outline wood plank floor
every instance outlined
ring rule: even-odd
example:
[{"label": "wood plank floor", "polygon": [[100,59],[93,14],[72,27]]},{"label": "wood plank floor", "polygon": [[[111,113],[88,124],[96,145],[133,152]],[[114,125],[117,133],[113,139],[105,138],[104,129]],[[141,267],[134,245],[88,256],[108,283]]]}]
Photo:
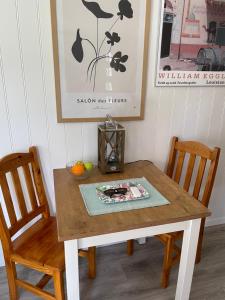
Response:
[{"label": "wood plank floor", "polygon": [[[170,300],[174,299],[178,268],[173,269],[171,276],[170,286],[166,289],[160,289],[160,277],[162,264],[163,252],[162,244],[154,238],[149,238],[145,245],[139,245],[135,242],[135,251],[133,257],[126,256],[126,244],[120,244],[97,249],[97,277],[94,281],[87,279],[87,268],[85,259],[81,258],[80,264],[81,300],[129,300]],[[195,267],[191,296],[191,300],[225,300],[225,225],[207,228],[204,243],[204,249],[201,263]],[[0,269],[0,300],[9,300],[7,281],[4,267]],[[37,282],[40,277],[38,273],[18,267],[19,276],[31,282]],[[20,292],[21,300],[41,299],[22,290]],[[53,284],[50,281],[46,289],[53,292]]]}]

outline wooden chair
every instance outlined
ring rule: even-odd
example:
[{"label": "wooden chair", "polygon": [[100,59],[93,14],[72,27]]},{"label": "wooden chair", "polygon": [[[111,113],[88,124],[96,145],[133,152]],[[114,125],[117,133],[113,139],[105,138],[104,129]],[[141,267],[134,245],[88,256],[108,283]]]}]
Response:
[{"label": "wooden chair", "polygon": [[[53,299],[60,300],[64,299],[63,282],[64,260],[64,246],[62,242],[58,242],[56,219],[50,216],[49,209],[45,192],[38,160],[36,147],[29,148],[29,153],[17,153],[9,155],[0,160],[0,184],[4,200],[5,210],[0,205],[0,236],[3,248],[9,287],[10,300],[14,300],[18,299],[18,287],[26,289],[44,299],[53,300]],[[24,266],[38,271],[44,273],[43,277],[35,286],[18,278],[16,271],[15,263],[20,264]],[[95,247],[91,247],[87,251],[81,250],[79,255],[88,257],[89,271],[89,277],[94,278],[96,273],[95,262]],[[55,296],[43,290],[44,287],[52,277],[54,281]],[[33,220],[33,224],[19,235],[21,229]],[[12,184],[9,183],[11,174]],[[11,187],[14,186],[14,193]],[[37,221],[37,216],[41,216]]]},{"label": "wooden chair", "polygon": [[[184,178],[183,189],[191,194],[205,206],[208,207],[209,201],[211,194],[217,169],[220,153],[220,149],[218,148],[211,149],[201,143],[193,141],[179,141],[177,137],[173,137],[166,173],[170,177],[179,184],[182,178]],[[181,249],[175,244],[177,240],[182,239],[183,231],[181,232],[164,234],[156,236],[165,246],[163,268],[161,284],[164,289],[168,286],[170,271],[172,266],[180,260]],[[201,253],[203,238],[205,219],[202,219],[201,224],[197,250],[196,259],[196,263],[199,263],[201,259]],[[127,243],[128,250],[128,254],[132,256],[133,250],[133,242],[132,240]],[[194,176],[194,169],[198,157],[200,159],[197,172]],[[186,155],[189,156],[187,166],[186,173],[184,168]],[[190,191],[190,186],[193,186],[193,192]],[[209,168],[205,167],[209,161]]]}]

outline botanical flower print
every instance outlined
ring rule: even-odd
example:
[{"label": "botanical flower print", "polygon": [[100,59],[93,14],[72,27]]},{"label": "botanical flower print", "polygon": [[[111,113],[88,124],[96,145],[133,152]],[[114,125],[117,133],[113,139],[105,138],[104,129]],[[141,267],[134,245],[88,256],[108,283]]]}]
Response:
[{"label": "botanical flower print", "polygon": [[108,39],[107,43],[112,45],[113,47],[114,45],[114,43],[118,43],[120,42],[120,38],[118,34],[118,33],[113,32],[111,35],[111,33],[107,31],[105,34],[106,36],[109,40]]},{"label": "botanical flower print", "polygon": [[111,67],[115,69],[115,71],[125,72],[126,71],[126,67],[121,63],[125,63],[128,59],[128,56],[127,55],[123,55],[122,57],[122,53],[120,51],[118,52],[114,55],[110,64]]},{"label": "botanical flower print", "polygon": [[80,64],[83,60],[83,55],[84,57],[82,42],[82,38],[80,36],[80,29],[77,30],[77,35],[76,40],[73,45],[72,48],[72,52],[74,56],[74,57]]},{"label": "botanical flower print", "polygon": [[87,9],[94,14],[97,19],[102,18],[106,19],[114,17],[113,16],[113,14],[103,11],[97,2],[90,2],[83,0],[82,1],[82,2]]},{"label": "botanical flower print", "polygon": [[133,18],[133,10],[131,4],[128,0],[121,0],[119,3],[119,8],[120,12],[116,15],[120,16],[120,18],[122,21],[124,16],[128,18]]},{"label": "botanical flower print", "polygon": [[[128,55],[124,54],[122,55],[121,51],[117,51],[114,55],[113,52],[113,48],[115,45],[120,43],[122,39],[119,34],[120,23],[117,22],[120,20],[124,20],[124,17],[129,19],[133,18],[133,11],[132,6],[130,1],[126,0],[114,1],[118,4],[119,11],[116,15],[101,8],[97,1],[95,2],[92,1],[78,0],[82,2],[86,9],[88,9],[93,17],[94,15],[97,24],[96,33],[97,38],[96,43],[84,37],[84,33],[81,33],[79,27],[76,31],[76,39],[72,46],[71,50],[74,58],[78,63],[82,63],[85,58],[85,44],[89,44],[93,48],[93,52],[95,55],[88,65],[87,72],[87,80],[93,84],[93,91],[95,91],[96,80],[97,76],[97,66],[100,61],[108,58],[110,65],[116,72],[120,72],[124,73],[127,69],[124,63],[128,62]],[[102,41],[100,41],[99,26],[99,20],[103,20],[105,19],[112,19],[112,24],[110,28],[106,30]],[[109,46],[108,50],[103,53],[102,49],[106,49],[105,45]],[[118,32],[112,31],[117,24]]]}]

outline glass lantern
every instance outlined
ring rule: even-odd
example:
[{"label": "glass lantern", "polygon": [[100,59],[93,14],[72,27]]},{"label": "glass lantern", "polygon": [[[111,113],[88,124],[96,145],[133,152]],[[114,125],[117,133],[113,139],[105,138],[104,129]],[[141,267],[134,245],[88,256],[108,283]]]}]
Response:
[{"label": "glass lantern", "polygon": [[125,135],[125,130],[123,126],[114,121],[110,118],[110,121],[107,121],[103,124],[98,126],[98,166],[103,174],[108,173],[120,172],[123,171],[124,165],[124,157]]}]

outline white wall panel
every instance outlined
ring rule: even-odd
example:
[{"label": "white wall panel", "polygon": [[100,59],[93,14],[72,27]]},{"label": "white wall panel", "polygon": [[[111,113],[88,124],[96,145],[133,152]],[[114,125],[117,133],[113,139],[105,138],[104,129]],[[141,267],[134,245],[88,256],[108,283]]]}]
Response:
[{"label": "white wall panel", "polygon": [[77,160],[83,160],[83,148],[84,150],[83,136],[84,124],[72,123],[70,124],[65,124],[65,140],[67,152],[66,155],[66,161]]},{"label": "white wall panel", "polygon": [[200,109],[198,113],[198,115],[197,136],[201,137],[201,141],[207,143],[209,134],[211,118],[212,114],[212,107],[213,103],[214,89],[205,87],[207,88],[200,90]]},{"label": "white wall panel", "polygon": [[3,68],[4,69],[5,83],[7,94],[8,105],[10,113],[13,138],[15,148],[23,150],[27,148],[29,144],[28,139],[28,129],[25,100],[26,96],[26,89],[22,70],[23,62],[21,58],[20,40],[15,3],[15,1],[1,1],[0,18],[0,33],[1,49]]},{"label": "white wall panel", "polygon": [[[39,148],[44,175],[52,211],[55,212],[53,179],[52,172],[53,168],[64,167],[67,161],[79,159],[97,161],[97,123],[88,123],[58,124],[56,120],[56,109],[54,83],[54,74],[51,30],[50,7],[49,0],[0,0],[0,137],[4,142],[0,144],[0,156],[13,151],[25,150],[32,144],[37,145]],[[180,88],[154,88],[155,71],[158,48],[160,1],[153,0],[151,16],[152,23],[150,37],[149,57],[145,111],[145,120],[137,122],[123,122],[126,129],[126,142],[125,161],[131,161],[142,159],[150,159],[163,169],[167,158],[171,136],[176,135],[184,139],[197,139],[212,146],[217,145],[222,148],[222,153],[215,185],[210,206],[213,212],[208,224],[225,223],[225,155],[224,151],[225,147],[225,88],[221,87],[213,88]],[[0,265],[2,261],[2,256],[0,252]]]},{"label": "white wall panel", "polygon": [[172,125],[172,119],[173,115],[175,112],[174,108],[175,103],[174,92],[174,88],[169,88],[165,87],[160,91],[159,108],[157,122],[156,133],[155,146],[156,144],[155,151],[155,162],[161,167],[163,167],[166,161],[167,157],[169,141],[170,141]]},{"label": "white wall panel", "polygon": [[51,29],[50,6],[50,1],[40,0],[33,0],[30,2],[34,2],[36,6],[37,20],[39,28],[39,48],[41,59],[42,76],[44,95],[45,96],[44,101],[45,103],[46,125],[48,133],[48,143],[49,155],[53,166],[58,168],[65,165],[66,161],[66,153],[67,153],[65,141],[65,124],[57,124],[56,112],[55,91],[53,57],[52,44]]},{"label": "white wall panel", "polygon": [[83,159],[84,159],[88,161],[92,161],[95,163],[97,163],[97,155],[96,155],[98,147],[97,144],[97,124],[96,124],[87,123],[83,125],[82,133],[83,141],[83,151],[82,149]]},{"label": "white wall panel", "polygon": [[175,89],[174,102],[174,108],[172,118],[172,130],[171,128],[172,135],[177,136],[183,136],[184,129],[185,125],[185,118],[188,100],[189,93],[188,92],[188,88],[181,88],[181,87]]},{"label": "white wall panel", "polygon": [[[0,144],[0,157],[1,157],[13,151],[13,144],[11,128],[11,122],[9,114],[8,105],[7,95],[5,85],[4,71],[2,62],[1,49],[0,50],[0,137],[2,142]],[[0,248],[0,266],[4,265],[3,255],[1,247]],[[2,194],[0,190],[0,204],[2,201]]]},{"label": "white wall panel", "polygon": [[225,146],[225,138],[221,139],[221,135],[224,121],[224,117],[225,99],[225,95],[224,88],[214,88],[213,103],[212,113],[210,123],[209,135],[210,139],[210,144],[213,145],[221,143]]},{"label": "white wall panel", "polygon": [[0,49],[0,136],[2,140],[2,141],[0,149],[0,155],[3,156],[5,155],[11,151],[13,151],[13,140],[11,126],[11,118],[9,113],[7,92],[5,85],[5,78],[3,65],[1,51],[1,47]]},{"label": "white wall panel", "polygon": [[193,89],[188,89],[188,101],[186,102],[185,119],[185,123],[183,131],[183,136],[188,139],[192,138],[196,138],[197,134],[196,132],[198,124],[198,119],[200,100],[201,102],[200,95],[200,89],[198,88],[191,88]]}]

